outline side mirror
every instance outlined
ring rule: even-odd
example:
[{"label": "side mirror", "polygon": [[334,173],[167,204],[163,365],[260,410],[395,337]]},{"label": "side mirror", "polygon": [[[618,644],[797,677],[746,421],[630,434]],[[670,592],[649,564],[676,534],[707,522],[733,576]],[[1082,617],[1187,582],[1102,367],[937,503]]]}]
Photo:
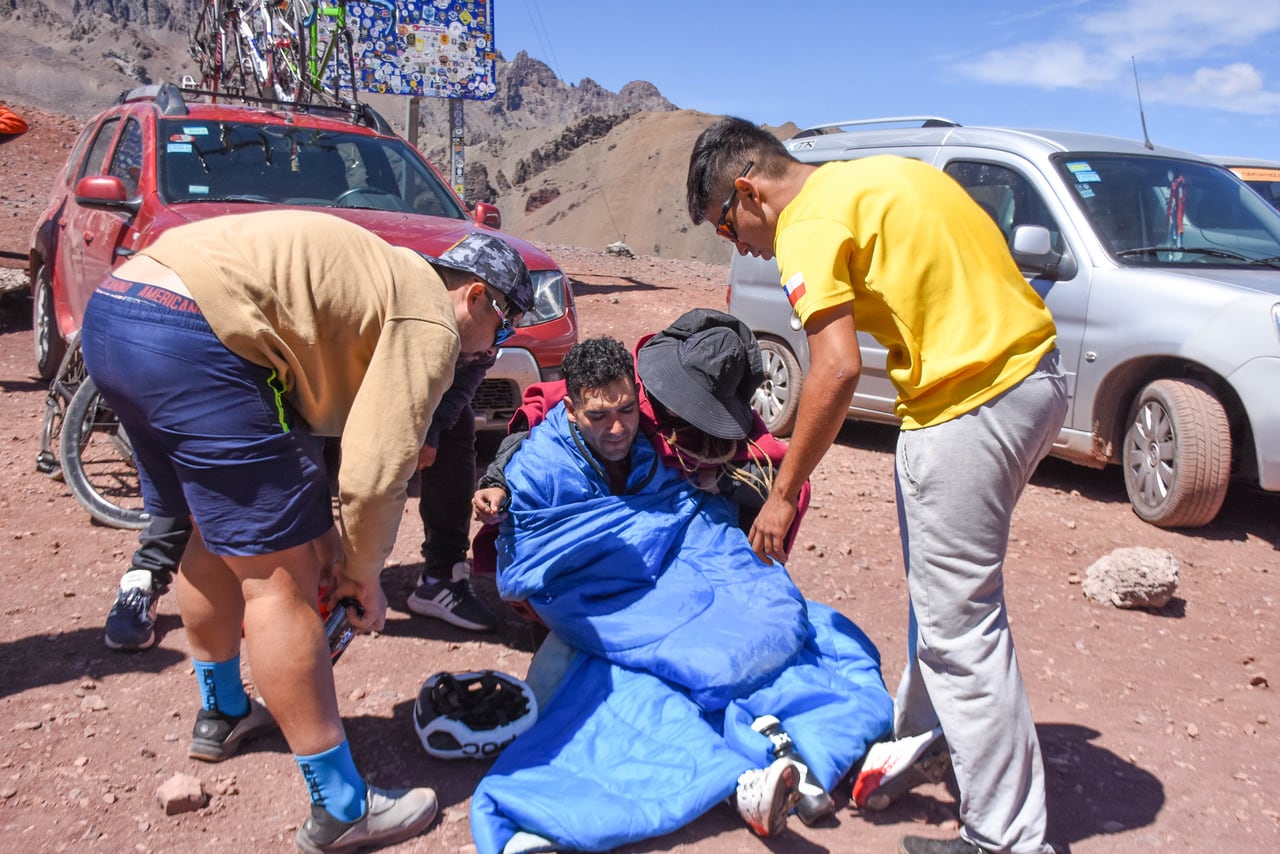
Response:
[{"label": "side mirror", "polygon": [[1053,249],[1051,235],[1047,227],[1040,225],[1021,225],[1015,227],[1011,242],[1012,255],[1020,270],[1033,276],[1057,280],[1073,278],[1077,271],[1077,264],[1069,253],[1060,253]]},{"label": "side mirror", "polygon": [[483,202],[477,202],[474,207],[473,218],[476,223],[496,229],[500,229],[502,221],[500,211],[496,206]]},{"label": "side mirror", "polygon": [[140,206],[140,201],[127,199],[123,181],[116,176],[99,175],[83,177],[76,185],[75,196],[76,203],[84,207],[106,210],[119,210],[131,215],[136,213]]}]

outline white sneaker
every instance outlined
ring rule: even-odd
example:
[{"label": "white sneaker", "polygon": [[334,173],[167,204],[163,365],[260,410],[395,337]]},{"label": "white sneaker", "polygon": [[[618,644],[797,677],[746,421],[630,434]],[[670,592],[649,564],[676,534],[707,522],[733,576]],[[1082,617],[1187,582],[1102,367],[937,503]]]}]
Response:
[{"label": "white sneaker", "polygon": [[924,733],[890,741],[877,742],[868,750],[854,784],[852,795],[859,808],[871,810],[883,810],[904,793],[921,784],[942,781],[950,765],[949,751],[940,726]]},{"label": "white sneaker", "polygon": [[758,836],[771,837],[780,834],[785,828],[788,815],[800,797],[800,770],[790,759],[776,759],[768,768],[747,770],[738,779],[734,802],[741,817]]}]

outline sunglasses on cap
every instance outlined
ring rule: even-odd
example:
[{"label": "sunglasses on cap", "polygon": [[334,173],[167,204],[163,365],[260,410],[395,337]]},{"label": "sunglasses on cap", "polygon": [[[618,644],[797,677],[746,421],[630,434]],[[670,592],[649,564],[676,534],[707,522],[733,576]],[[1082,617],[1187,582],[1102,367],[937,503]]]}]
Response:
[{"label": "sunglasses on cap", "polygon": [[[736,199],[738,191],[735,180],[732,191],[722,206],[720,215],[715,227],[716,233],[720,236],[734,242],[738,242],[738,235],[735,226],[729,223],[727,219],[728,214]],[[748,161],[738,178],[744,178],[754,165],[754,161]]]},{"label": "sunglasses on cap", "polygon": [[500,324],[495,332],[494,345],[496,347],[501,345],[511,338],[515,333],[514,321],[508,314],[498,303],[492,294],[488,294],[490,303],[493,309],[499,318]]}]

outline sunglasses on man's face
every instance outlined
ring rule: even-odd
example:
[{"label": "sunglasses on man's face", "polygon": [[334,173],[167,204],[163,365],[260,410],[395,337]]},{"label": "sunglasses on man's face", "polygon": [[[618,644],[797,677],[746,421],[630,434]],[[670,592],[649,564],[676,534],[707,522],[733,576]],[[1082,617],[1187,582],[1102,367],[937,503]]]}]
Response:
[{"label": "sunglasses on man's face", "polygon": [[[735,202],[738,191],[735,180],[732,191],[722,206],[720,215],[716,225],[716,233],[720,236],[736,243],[738,239],[736,227],[727,220],[728,213]],[[744,178],[754,165],[754,161],[748,161],[738,178]]]},{"label": "sunglasses on man's face", "polygon": [[514,322],[503,309],[491,294],[489,300],[493,309],[498,316],[500,321],[498,328],[495,332],[494,347],[500,346],[512,337],[515,333]]}]

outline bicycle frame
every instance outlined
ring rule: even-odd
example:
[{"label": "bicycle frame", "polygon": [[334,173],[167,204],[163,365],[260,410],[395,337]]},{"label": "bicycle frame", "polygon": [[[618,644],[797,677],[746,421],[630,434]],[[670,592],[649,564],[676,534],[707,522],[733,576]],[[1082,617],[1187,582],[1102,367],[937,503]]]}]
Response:
[{"label": "bicycle frame", "polygon": [[200,63],[204,87],[212,91],[224,91],[229,94],[246,95],[252,80],[259,96],[274,96],[277,100],[290,101],[297,97],[301,77],[295,55],[302,53],[301,33],[290,24],[291,0],[208,0],[192,39],[191,53]]},{"label": "bicycle frame", "polygon": [[[335,61],[333,77],[333,98],[341,101],[341,88],[340,75],[335,52],[339,40],[343,40],[347,53],[347,69],[350,79],[353,100],[358,97],[355,82],[354,49],[353,40],[347,25],[345,0],[334,2],[320,0],[303,19],[302,23],[306,36],[305,42],[306,54],[304,73],[305,85],[317,93],[328,94],[325,85],[325,72],[331,61]],[[329,18],[334,26],[322,53],[319,48],[322,18]]]},{"label": "bicycle frame", "polygon": [[[341,90],[344,85],[342,63],[344,58],[337,52],[340,40],[345,50],[346,84],[351,88],[351,103],[359,103],[354,52],[354,40],[348,26],[347,7],[348,0],[318,0],[313,7],[307,0],[293,0],[302,3],[306,13],[302,19],[303,43],[302,80],[301,89],[332,97],[340,106],[345,102]],[[391,12],[391,33],[395,31],[396,9],[392,0],[364,0]],[[320,45],[322,32],[321,19],[329,19],[329,38],[322,51]],[[325,87],[328,81],[332,80],[332,92]],[[332,62],[332,74],[327,73]]]}]

